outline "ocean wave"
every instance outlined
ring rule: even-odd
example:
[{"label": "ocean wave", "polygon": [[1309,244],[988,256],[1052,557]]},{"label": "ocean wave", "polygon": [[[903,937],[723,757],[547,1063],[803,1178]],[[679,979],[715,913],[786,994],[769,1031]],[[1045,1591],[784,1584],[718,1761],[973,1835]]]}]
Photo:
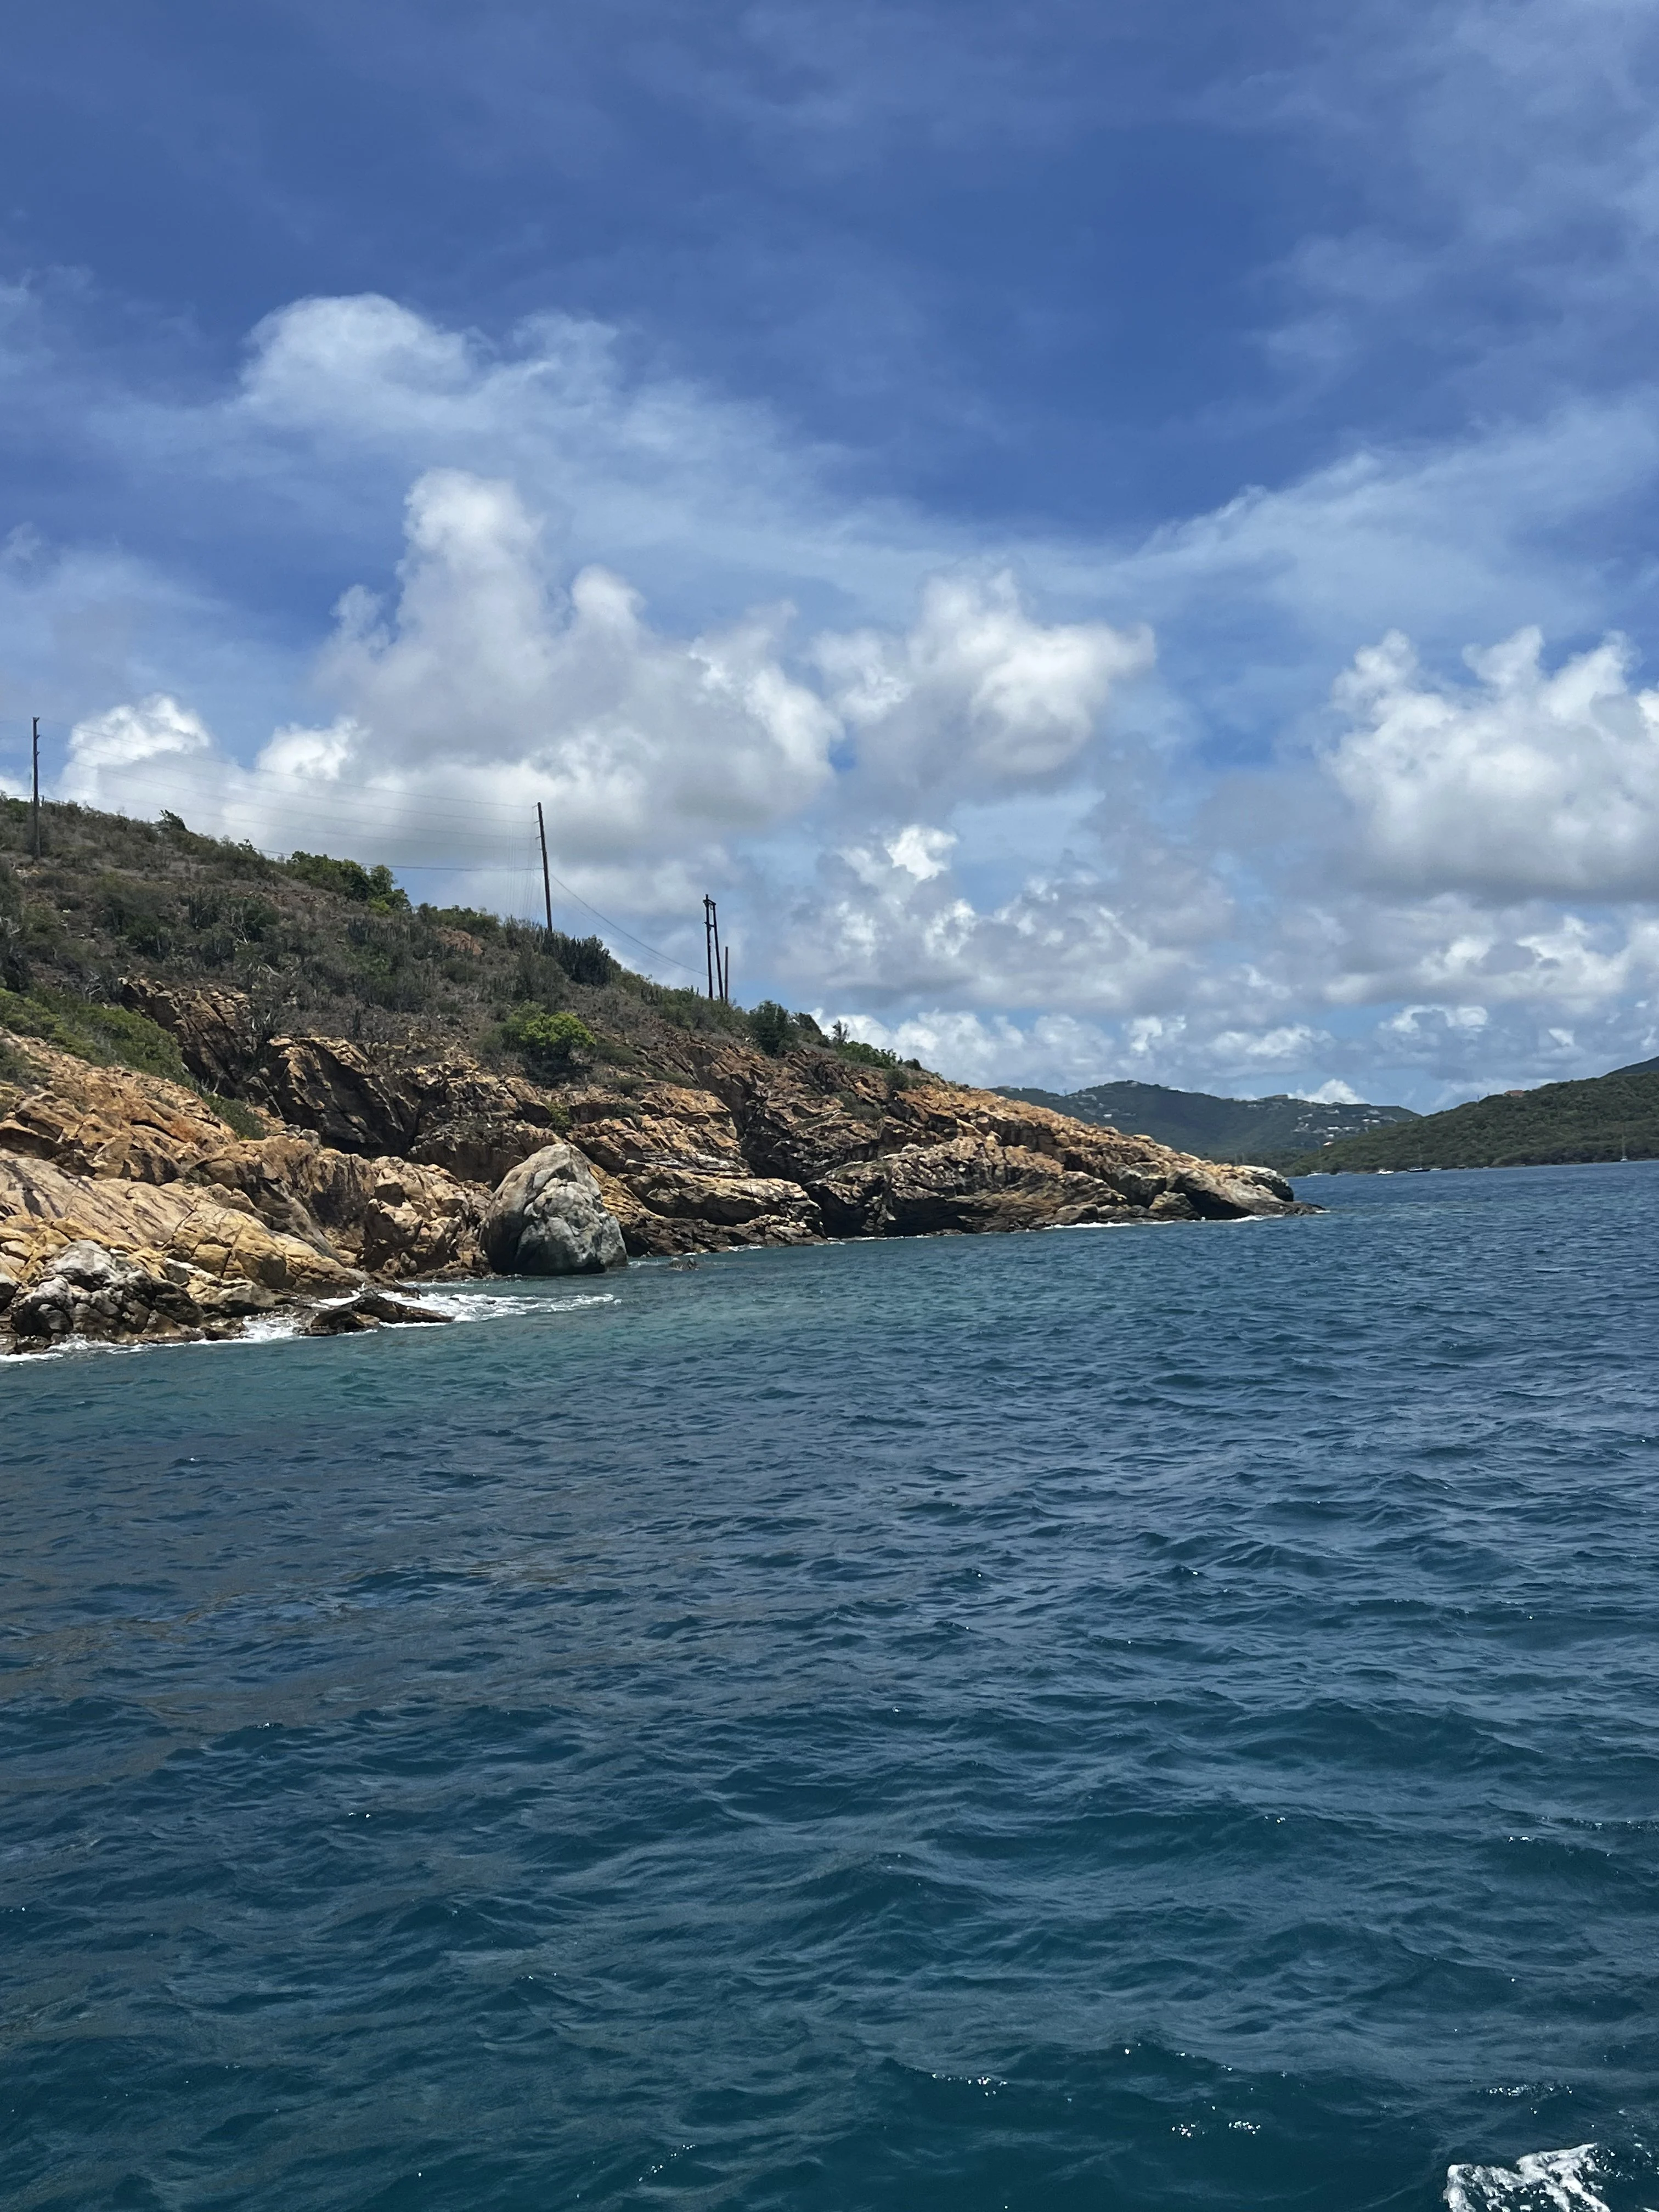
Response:
[{"label": "ocean wave", "polygon": [[1522,2155],[1513,2168],[1495,2166],[1454,2165],[1449,2168],[1443,2196],[1449,2212],[1610,2212],[1595,2184],[1605,2179],[1599,2145],[1589,2142],[1569,2148]]},{"label": "ocean wave", "polygon": [[462,1289],[454,1286],[405,1285],[394,1296],[405,1292],[456,1322],[475,1322],[569,1311],[592,1307],[619,1304],[622,1301],[615,1292],[580,1292],[528,1294],[477,1288]]}]

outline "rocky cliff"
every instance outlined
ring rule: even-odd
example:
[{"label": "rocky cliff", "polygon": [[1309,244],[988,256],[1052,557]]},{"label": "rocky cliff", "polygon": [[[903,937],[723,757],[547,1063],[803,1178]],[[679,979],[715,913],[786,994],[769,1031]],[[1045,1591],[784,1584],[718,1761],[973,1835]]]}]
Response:
[{"label": "rocky cliff", "polygon": [[[186,1070],[205,1089],[256,1108],[266,1133],[236,1136],[210,1101],[180,1083],[88,1062],[33,1038],[0,1093],[0,1299],[21,1346],[76,1328],[113,1336],[222,1333],[274,1303],[343,1296],[361,1282],[483,1273],[492,1196],[515,1170],[562,1137],[589,1166],[630,1256],[848,1237],[1021,1230],[1070,1224],[1217,1219],[1299,1212],[1287,1184],[1265,1168],[1221,1166],[996,1095],[865,1066],[802,1046],[775,1058],[726,1038],[684,1032],[664,1045],[656,1079],[590,1071],[554,1085],[492,1073],[457,1050],[360,1046],[335,1036],[263,1034],[248,1000],[232,992],[172,990],[132,978],[126,1002],[176,1039]],[[86,1280],[89,1245],[129,1270],[118,1281]]]}]

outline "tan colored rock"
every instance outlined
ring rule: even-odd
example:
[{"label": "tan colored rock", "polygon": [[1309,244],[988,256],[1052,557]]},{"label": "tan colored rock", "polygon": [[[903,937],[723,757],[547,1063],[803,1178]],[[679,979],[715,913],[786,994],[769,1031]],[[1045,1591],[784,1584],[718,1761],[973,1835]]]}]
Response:
[{"label": "tan colored rock", "polygon": [[227,1142],[231,1132],[204,1103],[178,1084],[118,1068],[93,1066],[68,1053],[32,1039],[26,1055],[40,1074],[34,1085],[0,1085],[0,1152],[50,1160],[77,1174],[153,1182],[173,1181],[206,1152]]},{"label": "tan colored rock", "polygon": [[740,1146],[733,1116],[720,1098],[709,1091],[660,1083],[624,1097],[600,1091],[577,1095],[567,1103],[572,1123],[570,1137],[595,1165],[615,1176],[626,1176],[643,1170],[673,1168],[714,1176],[745,1176],[754,1172]]},{"label": "tan colored rock", "polygon": [[357,1249],[361,1265],[370,1273],[392,1278],[482,1273],[484,1264],[481,1239],[485,1206],[483,1193],[463,1184],[442,1170],[408,1161],[381,1161],[362,1216]]},{"label": "tan colored rock", "polygon": [[0,1267],[25,1283],[46,1255],[76,1241],[89,1240],[118,1256],[150,1253],[180,1261],[214,1280],[246,1279],[274,1291],[293,1294],[343,1286],[356,1280],[354,1271],[298,1240],[270,1231],[251,1212],[234,1210],[198,1188],[177,1182],[160,1186],[105,1178],[80,1178],[48,1162],[0,1153]]},{"label": "tan colored rock", "polygon": [[570,1139],[594,1166],[633,1256],[815,1241],[824,1234],[818,1204],[795,1181],[754,1175],[744,1159],[731,1112],[713,1091],[658,1084],[624,1098],[597,1092],[578,1096],[568,1103],[573,1125]]},{"label": "tan colored rock", "polygon": [[845,1236],[975,1233],[1094,1221],[1228,1218],[1297,1210],[1288,1186],[1267,1169],[1203,1162],[1115,1129],[1095,1128],[1022,1102],[798,1049],[775,1061],[731,1038],[674,1031],[661,1046],[678,1079],[548,1090],[453,1053],[363,1048],[342,1039],[295,1035],[264,1039],[249,1003],[234,994],[172,992],[135,982],[127,999],[170,1029],[198,1075],[254,1096],[284,1121],[263,1139],[242,1141],[188,1088],[26,1043],[39,1079],[0,1086],[0,1312],[54,1252],[79,1239],[189,1269],[197,1285],[250,1280],[283,1297],[348,1281],[359,1268],[388,1279],[483,1272],[491,1193],[568,1133],[631,1255],[668,1254]]}]

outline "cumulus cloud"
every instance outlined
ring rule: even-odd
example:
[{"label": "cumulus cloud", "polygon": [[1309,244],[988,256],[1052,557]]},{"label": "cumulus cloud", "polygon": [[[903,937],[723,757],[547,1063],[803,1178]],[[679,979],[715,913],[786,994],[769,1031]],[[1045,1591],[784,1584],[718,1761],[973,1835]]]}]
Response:
[{"label": "cumulus cloud", "polygon": [[64,781],[64,796],[96,805],[105,778],[119,779],[128,771],[153,763],[196,760],[214,755],[213,739],[199,716],[166,694],[156,694],[141,702],[115,707],[78,725],[70,736],[69,769]]},{"label": "cumulus cloud", "polygon": [[1654,704],[1619,638],[1564,658],[1529,632],[1474,653],[1457,683],[1431,674],[1470,638],[1503,638],[1522,607],[1556,640],[1604,631],[1610,570],[1583,562],[1571,533],[1659,474],[1659,407],[1646,391],[1424,447],[1364,451],[1161,530],[1146,542],[977,543],[962,525],[830,493],[831,475],[759,412],[632,373],[614,331],[544,318],[495,345],[374,299],[297,302],[261,327],[240,385],[213,402],[87,404],[137,487],[246,501],[249,574],[267,574],[267,540],[340,599],[331,635],[294,641],[161,567],[64,552],[23,532],[0,556],[0,701],[64,702],[65,793],[141,814],[162,807],[275,849],[323,846],[437,869],[481,903],[499,904],[542,800],[560,875],[663,945],[714,889],[750,986],[858,1018],[959,1072],[1072,1085],[1126,1073],[1206,1087],[1377,1090],[1405,1070],[1418,1103],[1489,1068],[1521,1081],[1636,1056],[1659,1020]]},{"label": "cumulus cloud", "polygon": [[[372,821],[412,858],[543,805],[557,865],[588,892],[652,915],[693,905],[703,882],[730,875],[734,845],[807,817],[842,766],[864,815],[883,809],[893,782],[931,785],[945,806],[966,781],[990,781],[1004,790],[1045,779],[1091,742],[1117,680],[1146,666],[1151,647],[1102,625],[1043,624],[1027,613],[1011,580],[935,581],[908,631],[820,636],[798,668],[787,653],[790,609],[765,609],[689,639],[653,627],[640,595],[611,570],[588,566],[562,586],[547,556],[540,525],[512,483],[444,469],[423,475],[410,492],[397,600],[389,609],[361,586],[345,593],[314,678],[337,713],[326,727],[283,726],[246,768],[222,757],[201,718],[165,694],[84,719],[73,731],[64,790],[89,802],[150,812],[190,793],[194,818],[266,844],[300,844],[338,799],[340,827]],[[954,831],[903,821],[849,867],[892,908],[946,872]],[[936,897],[910,914],[919,949],[949,957],[966,908]]]},{"label": "cumulus cloud", "polygon": [[1325,757],[1324,766],[1357,814],[1363,849],[1378,879],[1418,891],[1462,890],[1489,897],[1650,898],[1659,890],[1659,691],[1631,690],[1632,647],[1617,636],[1547,672],[1540,632],[1528,627],[1495,647],[1466,653],[1479,686],[1448,686],[1425,678],[1407,639],[1397,631],[1359,653],[1334,696],[1352,726]]},{"label": "cumulus cloud", "polygon": [[1072,767],[1097,730],[1115,684],[1149,671],[1154,658],[1150,630],[1121,631],[1104,623],[1042,625],[1025,612],[1012,574],[1002,572],[984,581],[936,577],[924,589],[920,618],[902,636],[869,629],[819,638],[813,653],[836,710],[859,734],[859,757],[881,783],[928,791],[990,788],[1047,778]]}]

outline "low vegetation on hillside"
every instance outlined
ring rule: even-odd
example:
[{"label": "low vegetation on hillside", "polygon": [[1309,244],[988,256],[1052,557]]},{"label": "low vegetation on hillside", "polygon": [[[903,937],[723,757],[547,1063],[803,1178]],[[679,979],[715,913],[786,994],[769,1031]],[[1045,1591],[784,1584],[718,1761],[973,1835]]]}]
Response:
[{"label": "low vegetation on hillside", "polygon": [[665,1029],[738,1038],[772,1054],[801,1044],[887,1071],[897,1085],[917,1069],[769,1000],[749,1012],[709,1000],[700,990],[663,986],[623,966],[597,935],[577,937],[471,908],[412,905],[386,866],[301,851],[281,859],[191,830],[175,814],[145,823],[62,803],[44,805],[41,859],[32,859],[27,804],[0,798],[0,1029],[15,1041],[40,1036],[82,1054],[177,1077],[177,1050],[162,1030],[119,1006],[121,980],[137,972],[167,986],[230,988],[247,995],[266,1034],[307,1030],[365,1042],[453,1046],[550,1079],[582,1067],[650,1071]]},{"label": "low vegetation on hillside", "polygon": [[1285,1164],[1285,1172],[1297,1176],[1322,1172],[1397,1171],[1418,1168],[1475,1168],[1659,1158],[1659,1067],[1643,1066],[1592,1079],[1550,1085],[1520,1093],[1495,1095],[1390,1128],[1380,1129],[1302,1154]]}]

